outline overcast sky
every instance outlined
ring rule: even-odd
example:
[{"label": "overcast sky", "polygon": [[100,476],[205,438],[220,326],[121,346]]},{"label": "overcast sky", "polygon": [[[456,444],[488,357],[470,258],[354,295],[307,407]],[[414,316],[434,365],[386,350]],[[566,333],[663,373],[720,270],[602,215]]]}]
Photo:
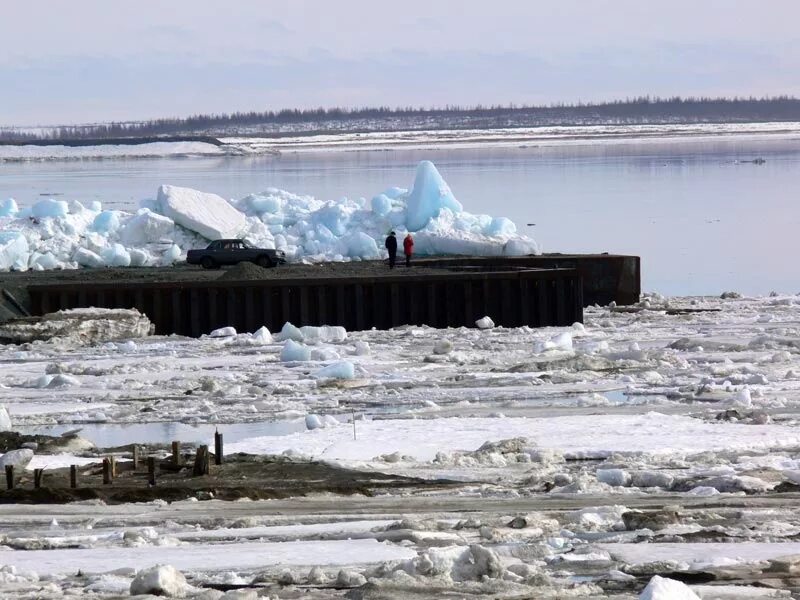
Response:
[{"label": "overcast sky", "polygon": [[800,2],[796,0],[402,0],[317,0],[135,0],[3,0],[0,21],[0,125],[24,125],[125,120],[215,112],[274,109],[286,107],[537,103],[621,98],[638,95],[745,95],[800,94]]}]

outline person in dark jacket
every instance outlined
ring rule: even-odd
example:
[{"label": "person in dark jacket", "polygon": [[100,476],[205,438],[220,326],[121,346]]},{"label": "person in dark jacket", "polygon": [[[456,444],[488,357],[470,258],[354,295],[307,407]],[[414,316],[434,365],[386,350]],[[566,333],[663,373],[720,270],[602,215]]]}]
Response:
[{"label": "person in dark jacket", "polygon": [[397,242],[396,235],[393,230],[386,239],[385,246],[388,252],[389,256],[389,264],[390,270],[394,268],[396,260],[397,246]]},{"label": "person in dark jacket", "polygon": [[406,268],[410,267],[411,259],[413,252],[414,241],[410,233],[408,233],[403,242],[403,247],[406,260]]}]

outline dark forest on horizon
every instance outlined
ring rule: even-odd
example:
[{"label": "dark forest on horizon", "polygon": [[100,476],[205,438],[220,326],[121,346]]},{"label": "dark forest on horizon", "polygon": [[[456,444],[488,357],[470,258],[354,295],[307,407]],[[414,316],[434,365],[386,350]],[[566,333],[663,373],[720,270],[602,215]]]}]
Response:
[{"label": "dark forest on horizon", "polygon": [[290,109],[212,114],[199,114],[186,117],[96,124],[45,127],[33,129],[8,127],[0,129],[0,141],[13,143],[61,140],[83,140],[192,135],[280,135],[343,132],[398,131],[406,129],[449,129],[586,125],[605,125],[757,122],[776,121],[800,121],[800,99],[791,96],[734,98],[677,97],[663,98],[645,96],[637,98],[597,103],[560,103],[543,106],[516,105],[472,106],[468,107],[453,105],[437,108],[409,107],[385,107]]}]

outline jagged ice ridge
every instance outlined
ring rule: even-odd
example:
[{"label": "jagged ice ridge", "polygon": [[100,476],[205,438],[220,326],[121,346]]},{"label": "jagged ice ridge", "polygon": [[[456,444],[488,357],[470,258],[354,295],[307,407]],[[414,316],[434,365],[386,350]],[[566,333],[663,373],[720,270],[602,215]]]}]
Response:
[{"label": "jagged ice ridge", "polygon": [[418,165],[412,189],[391,188],[371,199],[346,199],[326,201],[273,188],[231,202],[215,194],[167,185],[160,186],[156,199],[143,200],[137,213],[102,209],[101,203],[45,199],[21,210],[13,198],[0,203],[0,270],[43,270],[88,267],[167,266],[185,258],[187,250],[204,246],[212,239],[241,237],[260,247],[283,250],[289,260],[313,262],[376,259],[386,256],[382,240],[393,229],[401,239],[407,231],[415,235],[415,254],[501,255],[512,256],[541,253],[535,240],[517,233],[515,224],[507,218],[466,213],[434,165],[426,160]]}]

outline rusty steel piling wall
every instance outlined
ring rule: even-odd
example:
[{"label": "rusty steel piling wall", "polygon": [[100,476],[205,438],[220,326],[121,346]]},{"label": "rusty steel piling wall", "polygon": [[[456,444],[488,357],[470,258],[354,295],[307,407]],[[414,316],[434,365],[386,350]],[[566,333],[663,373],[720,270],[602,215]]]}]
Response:
[{"label": "rusty steel piling wall", "polygon": [[437,257],[416,259],[416,263],[427,266],[449,268],[461,266],[478,269],[495,268],[531,268],[544,269],[561,268],[576,269],[582,278],[584,306],[600,305],[605,306],[613,302],[619,305],[629,305],[640,301],[641,288],[640,257],[628,255],[602,254],[545,254],[537,256],[503,257]]},{"label": "rusty steel piling wall", "polygon": [[240,332],[253,331],[264,325],[276,332],[288,321],[298,325],[340,325],[349,330],[383,329],[406,324],[429,325],[433,327],[474,326],[475,320],[488,315],[501,326],[566,326],[583,320],[583,284],[577,270],[564,268],[443,272],[439,274],[367,277],[152,283],[105,283],[33,285],[28,288],[34,315],[63,309],[85,307],[112,308],[136,308],[147,315],[154,324],[158,334],[178,334],[196,337],[220,327],[233,326]]}]

